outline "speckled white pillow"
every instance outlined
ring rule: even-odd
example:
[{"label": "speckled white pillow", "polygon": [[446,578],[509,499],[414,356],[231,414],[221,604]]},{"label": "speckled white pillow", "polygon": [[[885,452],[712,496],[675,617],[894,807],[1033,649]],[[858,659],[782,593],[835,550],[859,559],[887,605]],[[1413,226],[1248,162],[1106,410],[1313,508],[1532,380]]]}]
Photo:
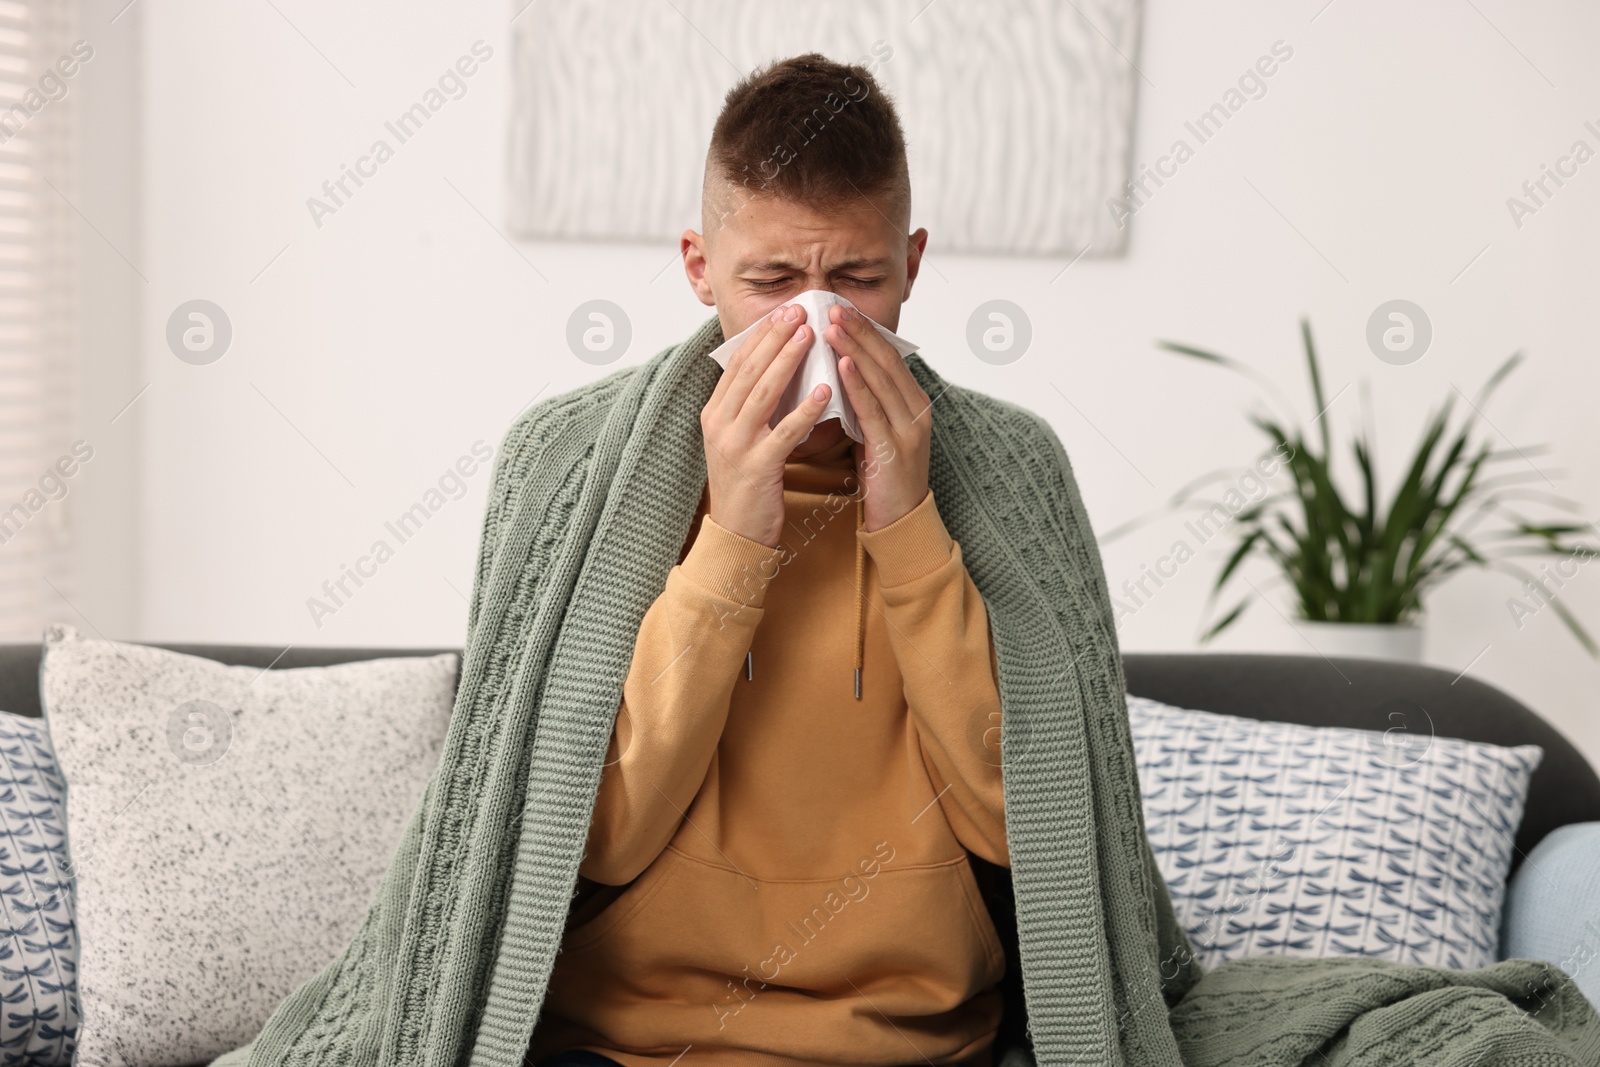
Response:
[{"label": "speckled white pillow", "polygon": [[40,687],[44,712],[66,783],[69,851],[81,950],[78,1067],[164,1067],[205,1061],[251,1040],[285,996],[319,972],[356,932],[441,752],[453,701],[457,655],[394,658],[321,667],[263,671],[137,645],[87,639],[68,625],[47,627]]}]

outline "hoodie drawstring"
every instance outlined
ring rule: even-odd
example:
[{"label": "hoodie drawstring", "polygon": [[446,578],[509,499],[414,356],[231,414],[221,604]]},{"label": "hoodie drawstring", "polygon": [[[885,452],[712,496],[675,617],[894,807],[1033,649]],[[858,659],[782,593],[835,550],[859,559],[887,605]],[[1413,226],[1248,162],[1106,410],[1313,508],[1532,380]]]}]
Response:
[{"label": "hoodie drawstring", "polygon": [[[865,552],[861,540],[857,536],[855,551],[856,625],[854,675],[854,696],[859,702],[862,692],[862,675],[864,663],[864,646],[866,626],[864,588],[865,564]],[[861,495],[856,495],[856,527],[858,532],[864,527],[864,507]]]}]

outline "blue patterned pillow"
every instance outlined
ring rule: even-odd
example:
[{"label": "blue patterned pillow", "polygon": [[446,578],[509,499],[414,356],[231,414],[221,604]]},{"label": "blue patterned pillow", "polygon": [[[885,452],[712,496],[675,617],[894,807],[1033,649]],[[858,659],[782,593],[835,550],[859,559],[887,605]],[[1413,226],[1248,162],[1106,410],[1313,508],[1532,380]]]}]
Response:
[{"label": "blue patterned pillow", "polygon": [[1150,843],[1182,923],[1204,967],[1247,956],[1367,956],[1468,970],[1495,962],[1506,877],[1531,775],[1544,754],[1537,745],[1508,748],[1411,732],[1307,727],[1175,708],[1130,695],[1128,707]]},{"label": "blue patterned pillow", "polygon": [[64,786],[47,729],[41,720],[0,711],[0,926],[0,1064],[50,1067],[71,1063],[79,1017],[77,982],[78,942],[67,860]]}]

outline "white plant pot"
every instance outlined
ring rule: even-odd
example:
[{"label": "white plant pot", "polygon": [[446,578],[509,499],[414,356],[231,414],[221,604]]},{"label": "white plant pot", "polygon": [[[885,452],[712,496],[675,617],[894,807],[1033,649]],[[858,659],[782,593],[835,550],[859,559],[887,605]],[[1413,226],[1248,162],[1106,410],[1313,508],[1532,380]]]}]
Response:
[{"label": "white plant pot", "polygon": [[1423,629],[1418,624],[1362,624],[1295,620],[1293,625],[1319,654],[1329,657],[1350,657],[1415,662],[1421,662]]}]

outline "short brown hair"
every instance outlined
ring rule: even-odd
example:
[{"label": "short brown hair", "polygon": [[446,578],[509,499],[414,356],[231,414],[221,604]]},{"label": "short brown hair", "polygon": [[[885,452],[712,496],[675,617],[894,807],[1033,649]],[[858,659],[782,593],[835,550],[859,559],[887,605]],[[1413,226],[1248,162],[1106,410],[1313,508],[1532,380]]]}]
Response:
[{"label": "short brown hair", "polygon": [[864,64],[839,64],[814,51],[776,62],[745,77],[727,93],[708,148],[702,211],[705,232],[730,209],[718,181],[735,185],[754,195],[775,195],[821,209],[837,207],[865,196],[888,203],[886,214],[904,229],[909,223],[911,194],[904,137],[895,106]]}]

